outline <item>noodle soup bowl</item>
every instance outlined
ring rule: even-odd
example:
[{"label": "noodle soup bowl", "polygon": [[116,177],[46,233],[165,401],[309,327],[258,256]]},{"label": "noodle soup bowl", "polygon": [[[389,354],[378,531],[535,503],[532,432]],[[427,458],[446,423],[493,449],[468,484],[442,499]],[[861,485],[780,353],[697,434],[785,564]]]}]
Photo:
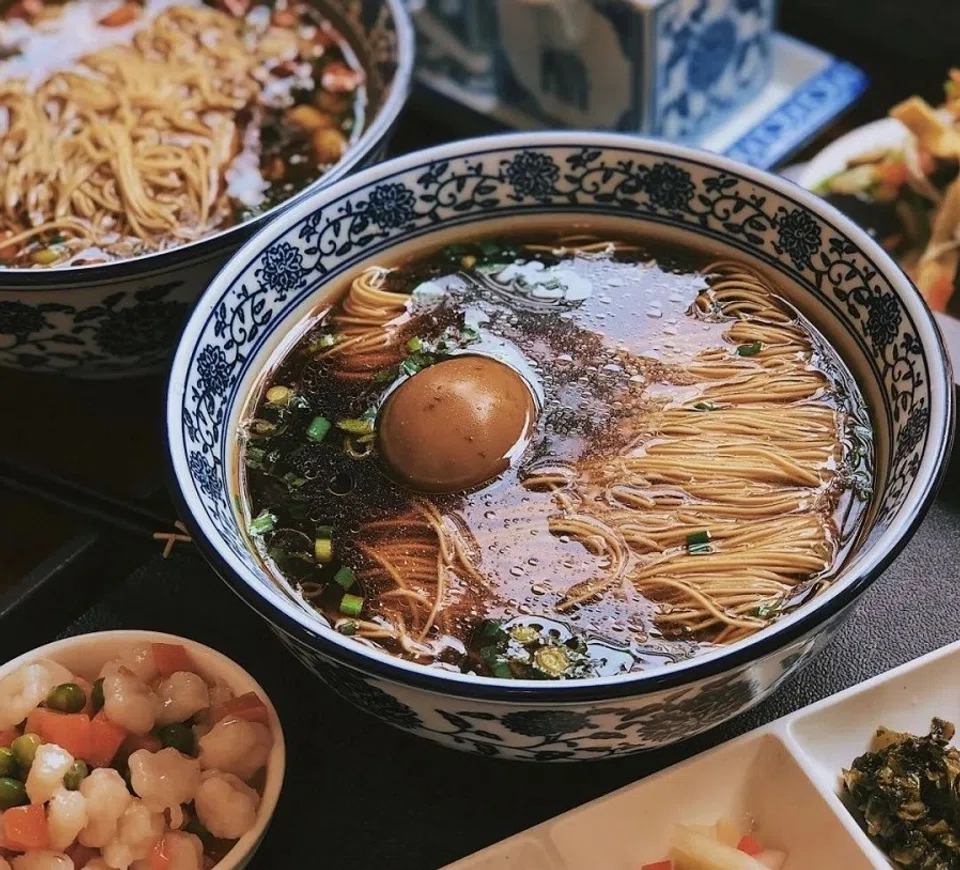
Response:
[{"label": "noodle soup bowl", "polygon": [[[602,133],[572,132],[505,135],[453,144],[382,164],[314,195],[286,212],[246,244],[208,288],[189,320],[173,362],[166,412],[172,471],[182,513],[198,545],[225,581],[267,621],[294,655],[334,690],[388,723],[451,747],[497,757],[538,760],[593,759],[659,747],[714,727],[758,703],[825,645],[857,600],[909,540],[935,494],[949,452],[953,425],[953,385],[940,334],[914,287],[869,236],[818,198],[782,179],[722,158],[683,147]],[[265,570],[246,537],[240,510],[237,430],[244,406],[269,365],[301,336],[311,313],[323,308],[363,266],[399,259],[456,240],[518,230],[600,224],[634,235],[645,234],[740,259],[765,273],[837,349],[857,379],[874,420],[877,478],[862,532],[831,586],[753,636],[671,665],[619,676],[561,681],[495,679],[424,667],[367,647],[333,631]]]},{"label": "noodle soup bowl", "polygon": [[333,168],[298,193],[254,219],[181,246],[134,258],[95,265],[42,269],[0,268],[0,366],[89,378],[129,377],[158,372],[165,367],[192,303],[243,242],[274,215],[358,169],[382,161],[394,127],[408,96],[414,62],[414,34],[402,0],[313,0],[318,9],[331,20],[355,52],[366,72],[369,102],[366,128]]}]

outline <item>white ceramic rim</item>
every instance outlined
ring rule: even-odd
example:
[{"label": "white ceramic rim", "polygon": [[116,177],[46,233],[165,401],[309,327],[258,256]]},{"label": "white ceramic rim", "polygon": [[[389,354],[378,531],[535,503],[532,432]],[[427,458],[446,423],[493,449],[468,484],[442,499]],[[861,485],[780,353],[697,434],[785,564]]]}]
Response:
[{"label": "white ceramic rim", "polygon": [[[273,817],[280,795],[285,774],[286,758],[285,740],[278,714],[269,697],[260,684],[241,666],[221,652],[191,639],[161,632],[122,629],[94,632],[60,639],[23,654],[0,666],[0,680],[20,666],[44,657],[58,662],[58,654],[68,649],[80,652],[83,646],[106,642],[132,646],[139,643],[159,643],[180,644],[190,652],[198,654],[198,663],[204,671],[213,671],[231,685],[245,685],[244,691],[255,691],[267,707],[274,741],[267,764],[266,777],[255,826],[240,838],[222,860],[215,865],[215,870],[235,870],[243,865],[257,849]],[[212,668],[207,665],[208,661],[213,663]]]},{"label": "white ceramic rim", "polygon": [[[940,331],[916,288],[883,249],[863,230],[819,197],[790,181],[709,152],[670,143],[612,133],[582,131],[536,132],[477,137],[416,152],[373,166],[316,193],[283,213],[249,240],[224,267],[198,301],[184,329],[173,360],[167,394],[166,425],[174,485],[188,511],[187,522],[197,542],[212,549],[206,554],[222,577],[224,569],[310,639],[320,638],[319,649],[343,650],[342,660],[365,659],[377,663],[376,673],[435,690],[507,699],[523,695],[549,700],[550,696],[606,696],[611,686],[635,685],[638,694],[668,685],[685,684],[703,676],[753,661],[785,644],[797,623],[810,623],[808,631],[851,602],[832,603],[853,587],[863,587],[890,563],[915,530],[939,484],[951,438],[953,414],[953,382]],[[835,226],[871,258],[894,289],[914,321],[931,370],[929,439],[915,480],[889,528],[846,565],[828,590],[770,627],[732,645],[654,670],[570,681],[509,680],[427,668],[366,647],[322,625],[282,593],[257,580],[223,542],[196,496],[185,454],[180,414],[191,353],[205,322],[224,291],[270,243],[327,202],[377,182],[381,178],[435,160],[457,159],[478,151],[580,146],[614,150],[641,150],[706,164],[780,193]],[[728,668],[715,666],[723,659],[732,659]],[[257,610],[269,622],[273,615]],[[935,442],[945,432],[942,444]]]}]

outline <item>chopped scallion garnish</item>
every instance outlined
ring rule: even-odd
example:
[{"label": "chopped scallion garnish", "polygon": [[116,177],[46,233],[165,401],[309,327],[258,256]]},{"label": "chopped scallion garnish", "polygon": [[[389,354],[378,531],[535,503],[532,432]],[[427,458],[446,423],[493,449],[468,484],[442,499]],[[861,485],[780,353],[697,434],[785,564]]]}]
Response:
[{"label": "chopped scallion garnish", "polygon": [[275,385],[266,390],[266,399],[268,403],[278,406],[284,406],[288,404],[293,395],[293,391],[288,387],[284,385]]},{"label": "chopped scallion garnish", "polygon": [[690,533],[686,536],[686,542],[688,547],[709,543],[711,539],[711,534],[707,529]]},{"label": "chopped scallion garnish", "polygon": [[374,382],[379,383],[386,383],[391,382],[396,379],[400,371],[399,366],[392,366],[392,367],[378,371],[373,378]]},{"label": "chopped scallion garnish", "polygon": [[296,488],[301,486],[306,483],[305,478],[301,477],[293,472],[288,472],[283,475],[281,479],[287,486]]},{"label": "chopped scallion garnish", "polygon": [[749,343],[740,345],[737,349],[737,354],[742,357],[747,357],[755,355],[760,352],[762,345],[759,341]]},{"label": "chopped scallion garnish", "polygon": [[331,347],[337,343],[337,336],[329,334],[324,334],[317,339],[315,343],[318,348],[327,348]]},{"label": "chopped scallion garnish", "polygon": [[317,537],[329,538],[333,537],[333,525],[319,525],[316,529],[316,533]]},{"label": "chopped scallion garnish", "polygon": [[708,401],[700,402],[693,405],[693,409],[697,411],[713,411],[717,409],[717,405],[713,403]]},{"label": "chopped scallion garnish", "polygon": [[361,615],[364,602],[364,597],[350,594],[345,594],[340,604],[340,611],[343,615],[356,618]]},{"label": "chopped scallion garnish", "polygon": [[418,337],[413,337],[406,342],[406,348],[411,353],[419,353],[423,348],[423,341]]},{"label": "chopped scallion garnish", "polygon": [[690,555],[705,555],[713,552],[713,547],[708,543],[700,544],[688,545],[687,550]]},{"label": "chopped scallion garnish", "polygon": [[320,537],[314,540],[314,558],[319,563],[327,563],[331,561],[333,553],[333,543],[331,537]]},{"label": "chopped scallion garnish", "polygon": [[343,566],[338,569],[334,576],[334,581],[345,590],[348,590],[353,587],[356,582],[356,578],[354,573],[349,567]]},{"label": "chopped scallion garnish", "polygon": [[247,447],[245,453],[245,464],[249,467],[256,468],[260,468],[265,455],[265,450],[261,448],[252,445]]},{"label": "chopped scallion garnish", "polygon": [[352,636],[356,634],[357,630],[357,626],[355,622],[349,621],[344,621],[336,628],[340,633],[346,636]]},{"label": "chopped scallion garnish", "polygon": [[337,427],[342,430],[351,434],[362,435],[370,433],[374,431],[374,425],[373,420],[369,419],[355,418],[347,418],[337,421]]},{"label": "chopped scallion garnish", "polygon": [[330,421],[321,416],[316,416],[310,423],[306,431],[306,435],[309,440],[316,442],[321,442],[329,431],[331,427]]},{"label": "chopped scallion garnish", "polygon": [[249,527],[249,532],[254,535],[261,535],[271,531],[275,528],[277,517],[267,510],[263,510],[258,516],[251,520]]}]

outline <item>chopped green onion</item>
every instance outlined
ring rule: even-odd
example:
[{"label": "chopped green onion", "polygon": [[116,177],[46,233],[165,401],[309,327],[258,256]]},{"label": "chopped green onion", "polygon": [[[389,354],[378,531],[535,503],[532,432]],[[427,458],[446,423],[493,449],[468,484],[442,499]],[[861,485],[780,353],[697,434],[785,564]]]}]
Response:
[{"label": "chopped green onion", "polygon": [[331,538],[327,537],[321,537],[314,540],[314,558],[319,563],[326,563],[331,561],[333,550],[333,543]]},{"label": "chopped green onion", "polygon": [[406,348],[411,353],[419,353],[423,348],[423,341],[418,337],[413,337],[406,342]]},{"label": "chopped green onion", "polygon": [[358,617],[361,615],[364,602],[364,597],[350,594],[345,594],[340,604],[340,612],[346,616],[353,617]]},{"label": "chopped green onion", "polygon": [[316,416],[310,423],[306,431],[306,435],[309,440],[316,442],[321,442],[325,437],[331,427],[330,421],[321,416]]},{"label": "chopped green onion", "polygon": [[758,606],[755,610],[755,614],[758,618],[765,619],[771,618],[779,613],[779,607],[774,603],[766,603]]},{"label": "chopped green onion", "polygon": [[477,342],[480,338],[480,332],[476,329],[472,327],[465,327],[462,331],[461,335],[463,343],[468,344]]},{"label": "chopped green onion", "polygon": [[340,633],[346,636],[352,636],[356,634],[357,630],[357,626],[355,622],[349,621],[345,621],[338,626],[337,629]]},{"label": "chopped green onion", "polygon": [[334,576],[334,581],[345,590],[348,590],[353,587],[356,582],[356,578],[354,573],[349,567],[343,566],[338,569]]},{"label": "chopped green onion", "polygon": [[287,486],[296,488],[301,486],[306,483],[306,479],[292,472],[288,472],[283,475],[281,479]]},{"label": "chopped green onion", "polygon": [[706,401],[704,402],[699,402],[693,405],[693,409],[697,411],[712,411],[717,409],[717,405],[711,402]]},{"label": "chopped green onion", "polygon": [[278,518],[267,510],[263,510],[259,515],[252,520],[249,525],[249,532],[254,535],[260,535],[272,531],[275,527]]},{"label": "chopped green onion", "polygon": [[713,547],[707,543],[703,544],[688,545],[687,550],[690,555],[705,555],[713,552]]},{"label": "chopped green onion", "polygon": [[337,421],[336,426],[343,431],[353,434],[362,435],[370,433],[374,431],[374,425],[372,420],[356,418],[348,418]]},{"label": "chopped green onion", "polygon": [[252,445],[247,447],[245,453],[245,463],[248,467],[255,468],[261,468],[266,451],[261,448]]},{"label": "chopped green onion", "polygon": [[365,459],[372,453],[373,449],[372,445],[369,441],[361,444],[358,439],[350,436],[345,436],[343,445],[345,451],[352,459],[359,460]]},{"label": "chopped green onion", "polygon": [[[422,354],[416,354],[405,359],[400,363],[398,368],[400,373],[410,376],[417,373],[430,365],[432,361],[429,356]],[[442,350],[442,342],[438,342],[437,349]]]},{"label": "chopped green onion", "polygon": [[488,663],[492,674],[495,678],[507,679],[513,679],[514,675],[509,666],[508,662],[502,659],[498,659],[495,661]]},{"label": "chopped green onion", "polygon": [[293,395],[293,391],[288,387],[284,385],[274,385],[267,390],[266,395],[267,401],[271,404],[279,406],[285,406],[290,400]]},{"label": "chopped green onion", "polygon": [[760,352],[762,347],[761,342],[757,341],[738,346],[737,350],[737,354],[742,357],[747,357],[755,355]]},{"label": "chopped green onion", "polygon": [[399,366],[391,366],[391,367],[377,372],[373,378],[374,382],[379,383],[384,383],[391,382],[396,379],[400,370]]},{"label": "chopped green onion", "polygon": [[334,529],[332,525],[318,525],[316,531],[317,537],[332,538]]},{"label": "chopped green onion", "polygon": [[700,530],[702,531],[692,532],[686,536],[686,542],[688,547],[709,543],[711,539],[711,533],[707,530]]},{"label": "chopped green onion", "polygon": [[496,642],[503,640],[507,635],[500,624],[493,620],[487,619],[482,621],[478,627],[477,634],[478,639],[483,640],[488,640]]}]

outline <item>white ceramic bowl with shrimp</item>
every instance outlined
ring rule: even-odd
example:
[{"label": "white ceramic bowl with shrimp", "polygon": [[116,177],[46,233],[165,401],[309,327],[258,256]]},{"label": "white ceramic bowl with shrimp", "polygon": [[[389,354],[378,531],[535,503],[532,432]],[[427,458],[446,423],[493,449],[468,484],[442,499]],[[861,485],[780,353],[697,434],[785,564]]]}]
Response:
[{"label": "white ceramic bowl with shrimp", "polygon": [[250,674],[222,653],[190,639],[163,633],[141,630],[114,630],[74,636],[39,647],[0,666],[0,680],[23,666],[41,659],[51,660],[63,666],[78,676],[87,677],[97,674],[105,663],[124,654],[134,646],[153,643],[178,644],[184,647],[195,664],[198,674],[208,682],[227,685],[236,697],[251,692],[256,693],[267,708],[273,744],[267,761],[263,788],[255,825],[238,839],[233,847],[216,865],[216,870],[241,870],[248,865],[264,836],[274,813],[281,790],[285,771],[285,745],[283,733],[276,711],[265,691]]}]

